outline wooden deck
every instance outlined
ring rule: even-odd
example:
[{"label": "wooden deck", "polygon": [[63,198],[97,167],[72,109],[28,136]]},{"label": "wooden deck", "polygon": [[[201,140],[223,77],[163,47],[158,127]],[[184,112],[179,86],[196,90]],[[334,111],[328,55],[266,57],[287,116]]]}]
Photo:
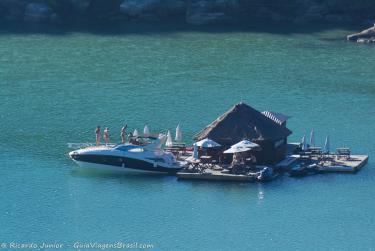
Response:
[{"label": "wooden deck", "polygon": [[[350,173],[354,173],[361,169],[368,161],[368,155],[350,155],[350,158],[340,157],[334,154],[324,157],[324,159],[319,159],[315,157],[309,158],[312,162],[316,164],[317,168],[314,172],[324,173],[333,172]],[[222,171],[226,169],[222,167],[224,166],[216,165],[214,167],[205,169],[200,171],[189,169],[185,171],[181,171],[176,174],[177,178],[183,180],[199,180],[222,181],[251,182],[257,181],[255,173],[247,174],[233,174],[224,172]],[[290,155],[285,159],[277,164],[275,167],[280,172],[283,170],[289,170],[295,164],[301,160],[301,155]],[[262,166],[259,166],[260,171]]]},{"label": "wooden deck", "polygon": [[342,158],[338,158],[338,156],[336,155],[331,155],[325,160],[319,161],[318,164],[320,167],[318,168],[319,172],[347,172],[352,173],[356,172],[362,168],[367,162],[368,160],[368,156],[366,155],[351,155],[349,159]]}]

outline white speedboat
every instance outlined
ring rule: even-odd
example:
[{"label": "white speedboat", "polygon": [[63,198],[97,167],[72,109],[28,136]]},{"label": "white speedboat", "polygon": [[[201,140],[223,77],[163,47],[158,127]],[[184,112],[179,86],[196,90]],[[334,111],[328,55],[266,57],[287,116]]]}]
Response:
[{"label": "white speedboat", "polygon": [[107,170],[139,172],[150,172],[174,174],[182,168],[181,164],[177,162],[174,155],[161,149],[163,139],[158,139],[153,143],[142,146],[131,144],[123,144],[112,146],[92,146],[72,151],[69,154],[70,158],[77,163],[80,167]]}]

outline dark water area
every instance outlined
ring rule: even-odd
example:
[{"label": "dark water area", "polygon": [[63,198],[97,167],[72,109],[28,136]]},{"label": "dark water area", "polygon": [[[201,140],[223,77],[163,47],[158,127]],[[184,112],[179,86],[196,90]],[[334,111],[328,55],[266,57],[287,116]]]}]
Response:
[{"label": "dark water area", "polygon": [[[297,24],[291,25],[290,23],[270,24],[265,24],[264,22],[254,21],[243,22],[234,24],[222,24],[204,25],[200,26],[187,24],[180,20],[173,20],[153,23],[149,22],[123,21],[118,22],[79,20],[62,24],[53,24],[14,22],[2,22],[0,25],[0,34],[38,34],[61,35],[77,32],[88,33],[102,35],[115,35],[159,33],[182,32],[226,33],[237,32],[260,32],[276,34],[313,34],[319,32],[328,32],[334,30],[347,30],[353,32],[366,28],[366,26],[359,24]],[[336,37],[336,39],[343,39],[346,37],[340,38]]]}]

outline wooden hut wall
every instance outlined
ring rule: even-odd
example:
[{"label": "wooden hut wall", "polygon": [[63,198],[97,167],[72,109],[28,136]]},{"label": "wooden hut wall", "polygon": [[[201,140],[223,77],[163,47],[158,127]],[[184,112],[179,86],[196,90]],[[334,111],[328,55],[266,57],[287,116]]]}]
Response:
[{"label": "wooden hut wall", "polygon": [[287,139],[282,139],[284,140],[280,143],[275,145],[275,161],[280,161],[285,158],[287,151]]},{"label": "wooden hut wall", "polygon": [[254,153],[255,156],[258,164],[264,164],[273,163],[274,155],[274,149],[272,141],[262,140],[255,140],[255,143],[259,144],[261,148],[261,150]]}]

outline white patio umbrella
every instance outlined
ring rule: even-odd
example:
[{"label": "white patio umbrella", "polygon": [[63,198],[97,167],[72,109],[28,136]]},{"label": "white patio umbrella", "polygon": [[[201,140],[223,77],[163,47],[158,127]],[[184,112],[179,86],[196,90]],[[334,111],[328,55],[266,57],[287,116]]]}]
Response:
[{"label": "white patio umbrella", "polygon": [[223,152],[226,153],[236,153],[249,151],[260,147],[259,145],[248,140],[243,140],[231,146],[230,148]]},{"label": "white patio umbrella", "polygon": [[221,146],[221,145],[214,141],[210,139],[206,138],[207,139],[204,139],[200,141],[195,143],[198,146],[204,148],[212,148]]},{"label": "white patio umbrella", "polygon": [[244,152],[252,150],[252,148],[244,147],[236,146],[238,147],[232,147],[224,151],[224,153],[228,154],[229,153],[237,153]]},{"label": "white patio umbrella", "polygon": [[134,138],[135,137],[138,137],[139,135],[138,131],[136,128],[133,133]]},{"label": "white patio umbrella", "polygon": [[327,153],[331,152],[330,151],[330,143],[329,136],[326,136],[324,147],[324,151]]},{"label": "white patio umbrella", "polygon": [[194,143],[193,146],[193,157],[194,159],[198,159],[198,147],[196,143]]},{"label": "white patio umbrella", "polygon": [[147,125],[147,123],[144,128],[143,133],[145,137],[149,137],[150,135],[150,131]]},{"label": "white patio umbrella", "polygon": [[302,147],[302,151],[306,151],[307,149],[306,139],[305,135],[304,135],[301,140]]},{"label": "white patio umbrella", "polygon": [[312,129],[310,135],[310,142],[309,142],[311,147],[315,147],[315,138],[314,129]]},{"label": "white patio umbrella", "polygon": [[251,148],[256,148],[260,147],[259,145],[248,140],[243,140],[231,146],[231,148],[238,148],[236,147],[243,148],[241,147],[245,148],[248,148],[253,149]]},{"label": "white patio umbrella", "polygon": [[173,145],[172,136],[169,130],[168,130],[167,134],[167,138],[165,146],[166,145],[168,147],[172,147]]},{"label": "white patio umbrella", "polygon": [[175,141],[177,142],[181,142],[182,140],[182,133],[179,123],[176,129]]}]

